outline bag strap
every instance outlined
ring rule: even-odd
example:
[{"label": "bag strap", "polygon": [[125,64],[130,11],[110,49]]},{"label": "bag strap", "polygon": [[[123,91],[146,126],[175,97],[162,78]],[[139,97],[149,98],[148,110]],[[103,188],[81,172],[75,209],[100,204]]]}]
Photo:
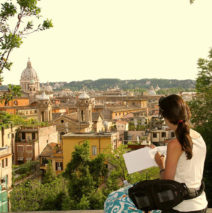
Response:
[{"label": "bag strap", "polygon": [[187,189],[185,190],[186,194],[184,195],[184,199],[186,200],[195,198],[199,196],[204,190],[205,188],[205,184],[203,180],[202,179],[201,185],[199,189],[191,188],[187,188],[185,184],[185,186]]}]

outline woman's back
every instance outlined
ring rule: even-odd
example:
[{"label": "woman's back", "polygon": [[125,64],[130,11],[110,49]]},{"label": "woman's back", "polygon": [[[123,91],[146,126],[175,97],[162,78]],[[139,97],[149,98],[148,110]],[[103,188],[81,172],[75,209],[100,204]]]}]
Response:
[{"label": "woman's back", "polygon": [[[206,154],[206,146],[204,141],[200,134],[195,132],[196,131],[191,130],[191,136],[193,144],[193,150],[192,148],[193,155],[191,159],[189,160],[188,161],[185,152],[182,153],[178,161],[175,176],[175,180],[186,184],[188,188],[199,188],[201,184],[201,182],[203,175],[204,165]],[[207,202],[205,194],[205,192],[204,191],[201,195],[194,199],[184,201],[174,208],[175,210],[184,211],[193,211],[202,209],[206,207],[207,206]]]}]

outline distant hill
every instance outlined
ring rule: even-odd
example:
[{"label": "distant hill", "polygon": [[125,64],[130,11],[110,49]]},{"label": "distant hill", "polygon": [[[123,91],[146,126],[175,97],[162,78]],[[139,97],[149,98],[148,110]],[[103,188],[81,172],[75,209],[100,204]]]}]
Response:
[{"label": "distant hill", "polygon": [[[100,79],[96,80],[90,80],[78,81],[74,81],[67,83],[68,82],[63,82],[63,86],[59,89],[63,89],[67,88],[73,91],[80,90],[84,88],[88,89],[101,90],[105,90],[109,88],[113,88],[117,86],[121,89],[125,90],[132,89],[147,89],[153,86],[154,88],[158,85],[161,89],[168,88],[174,88],[191,89],[195,88],[195,80],[186,80],[166,79],[150,79],[130,80],[110,79]],[[50,85],[53,86],[57,83],[55,82],[51,82]]]}]

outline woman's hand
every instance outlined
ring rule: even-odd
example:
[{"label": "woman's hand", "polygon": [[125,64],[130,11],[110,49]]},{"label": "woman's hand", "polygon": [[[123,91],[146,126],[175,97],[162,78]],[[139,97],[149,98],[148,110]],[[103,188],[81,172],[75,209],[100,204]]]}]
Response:
[{"label": "woman's hand", "polygon": [[165,167],[165,157],[163,154],[162,156],[160,152],[156,152],[155,157],[155,162],[156,162],[160,169],[164,169]]}]

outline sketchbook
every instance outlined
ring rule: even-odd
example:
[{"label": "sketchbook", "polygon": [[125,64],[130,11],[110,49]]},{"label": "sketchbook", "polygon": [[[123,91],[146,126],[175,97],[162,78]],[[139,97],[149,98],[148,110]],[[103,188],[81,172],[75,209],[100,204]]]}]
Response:
[{"label": "sketchbook", "polygon": [[157,151],[166,156],[167,146],[159,146],[154,148],[153,149],[148,147],[143,148],[133,151],[123,154],[123,155],[127,169],[129,174],[143,170],[157,165],[154,159],[154,157]]}]

